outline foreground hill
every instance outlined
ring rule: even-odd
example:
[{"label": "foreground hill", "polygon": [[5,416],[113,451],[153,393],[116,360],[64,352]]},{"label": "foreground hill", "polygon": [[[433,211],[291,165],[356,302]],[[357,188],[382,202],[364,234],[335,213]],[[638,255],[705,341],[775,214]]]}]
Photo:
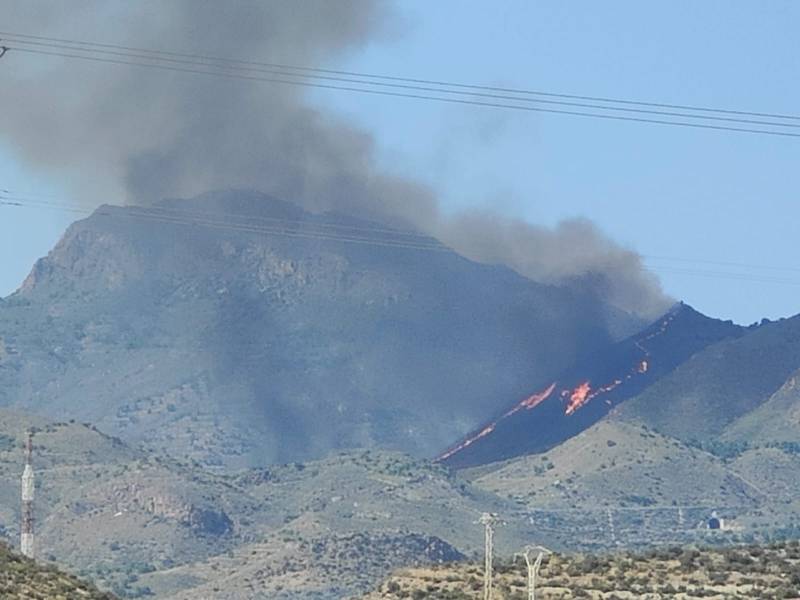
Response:
[{"label": "foreground hill", "polygon": [[519,524],[501,544],[504,552],[511,552],[534,533],[513,503],[471,486],[441,467],[397,453],[357,451],[335,455],[319,461],[288,464],[219,474],[195,464],[179,462],[134,448],[79,423],[52,423],[41,418],[0,410],[0,535],[13,543],[18,539],[19,491],[25,429],[34,428],[34,463],[37,475],[36,514],[38,555],[85,576],[124,597],[145,597],[154,593],[161,597],[221,597],[213,589],[227,578],[230,599],[334,597],[367,589],[396,566],[450,560],[477,553],[482,546],[481,528],[474,523],[483,510],[499,511]]},{"label": "foreground hill", "polygon": [[[791,542],[765,546],[748,546],[717,550],[684,548],[666,548],[642,554],[621,553],[608,555],[549,556],[544,559],[537,579],[536,596],[554,600],[589,598],[597,600],[632,600],[642,598],[672,598],[686,600],[701,598],[752,599],[774,600],[796,598],[800,593],[800,543]],[[482,567],[474,563],[401,570],[382,584],[379,589],[365,596],[361,600],[391,600],[405,598],[424,598],[432,600],[466,600],[483,598]],[[514,563],[498,565],[495,576],[494,597],[498,600],[521,600],[527,597],[526,584],[527,576],[524,562],[520,559]]]},{"label": "foreground hill", "polygon": [[6,600],[114,600],[111,594],[101,592],[93,586],[53,568],[39,564],[10,551],[4,543],[0,541],[0,597]]},{"label": "foreground hill", "polygon": [[73,224],[50,254],[38,262],[19,291],[0,303],[0,406],[21,408],[62,420],[90,421],[110,434],[208,464],[244,466],[320,458],[330,451],[357,446],[395,450],[430,457],[496,410],[498,398],[519,398],[544,378],[583,356],[602,351],[616,335],[637,330],[642,322],[603,304],[580,288],[560,288],[534,283],[503,267],[481,265],[454,254],[434,239],[336,215],[311,215],[294,206],[253,193],[229,192],[142,208],[103,207],[89,218]]},{"label": "foreground hill", "polygon": [[[543,543],[553,549],[579,551],[671,543],[689,544],[778,539],[798,534],[795,525],[800,519],[800,457],[789,447],[749,448],[731,458],[723,458],[634,424],[604,420],[543,455],[531,456],[455,473],[445,467],[391,452],[353,451],[310,462],[279,465],[220,474],[198,464],[175,461],[131,447],[88,426],[75,423],[52,423],[40,418],[0,410],[0,535],[11,541],[18,539],[19,479],[25,428],[34,428],[34,460],[38,477],[36,509],[39,554],[124,597],[266,599],[337,598],[369,589],[395,568],[480,556],[484,537],[478,518],[483,511],[498,513],[507,524],[497,531],[497,553],[509,557],[530,542]],[[727,527],[710,538],[705,522],[717,510]]]},{"label": "foreground hill", "polygon": [[562,548],[598,550],[620,547],[633,548],[669,544],[683,545],[704,542],[708,520],[715,514],[724,520],[724,530],[711,539],[722,541],[764,541],[800,535],[796,525],[800,517],[800,482],[796,476],[800,469],[800,455],[794,445],[743,446],[736,452],[712,453],[703,448],[658,433],[644,426],[607,418],[550,451],[466,470],[461,473],[475,486],[513,501],[530,517],[539,540],[558,539]]}]

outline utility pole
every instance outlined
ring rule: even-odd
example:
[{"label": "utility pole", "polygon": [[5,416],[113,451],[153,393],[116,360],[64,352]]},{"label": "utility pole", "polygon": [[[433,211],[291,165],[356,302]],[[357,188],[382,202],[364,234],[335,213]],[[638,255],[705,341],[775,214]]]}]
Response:
[{"label": "utility pole", "polygon": [[607,514],[608,526],[611,538],[612,543],[616,545],[617,542],[615,526],[612,512],[611,508],[607,508]]},{"label": "utility pole", "polygon": [[32,443],[33,434],[30,430],[27,435],[25,450],[25,465],[21,481],[21,526],[20,549],[22,554],[29,558],[35,558],[33,506],[35,486],[32,459],[33,444]]},{"label": "utility pole", "polygon": [[493,541],[494,527],[498,522],[497,515],[493,513],[483,513],[478,522],[484,525],[485,531],[485,561],[484,584],[484,600],[492,600],[493,584]]},{"label": "utility pole", "polygon": [[[526,546],[522,555],[525,560],[527,568],[527,580],[528,600],[535,600],[535,588],[536,580],[544,555],[552,553],[542,546]],[[531,560],[534,553],[536,553],[536,558]]]}]

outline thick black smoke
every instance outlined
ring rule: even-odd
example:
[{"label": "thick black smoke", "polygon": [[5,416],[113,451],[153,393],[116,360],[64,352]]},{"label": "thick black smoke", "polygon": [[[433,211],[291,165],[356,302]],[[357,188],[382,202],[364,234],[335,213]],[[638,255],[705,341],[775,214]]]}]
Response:
[{"label": "thick black smoke", "polygon": [[[332,209],[371,218],[405,222],[437,236],[467,256],[480,261],[503,263],[536,280],[555,283],[580,282],[616,305],[648,317],[667,306],[656,279],[642,270],[640,257],[609,240],[587,221],[567,222],[553,230],[476,213],[452,219],[441,218],[433,192],[417,182],[389,175],[376,167],[372,136],[306,104],[303,88],[160,71],[131,66],[104,65],[11,52],[0,64],[3,88],[0,135],[23,159],[62,174],[76,196],[91,204],[124,197],[128,203],[144,203],[165,197],[191,196],[214,188],[247,187],[296,202],[315,211]],[[140,0],[136,2],[97,0],[9,0],[0,7],[2,29],[25,33],[214,56],[292,64],[326,65],[361,46],[395,24],[391,7],[380,0]]]}]

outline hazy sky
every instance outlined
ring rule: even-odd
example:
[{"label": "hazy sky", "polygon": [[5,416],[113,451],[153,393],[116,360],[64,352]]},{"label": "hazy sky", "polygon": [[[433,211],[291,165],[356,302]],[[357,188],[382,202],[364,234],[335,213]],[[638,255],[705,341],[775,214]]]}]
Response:
[{"label": "hazy sky", "polygon": [[[743,322],[800,313],[800,266],[797,240],[800,227],[800,140],[464,107],[317,90],[313,102],[342,114],[375,134],[385,168],[430,183],[449,208],[486,207],[548,225],[571,216],[587,216],[618,241],[640,252],[661,276],[667,291],[709,314]],[[400,0],[396,26],[341,65],[354,70],[415,77],[490,84],[571,93],[768,112],[800,113],[800,58],[796,33],[800,25],[800,4],[791,0],[751,3],[723,1],[608,2]],[[52,246],[73,215],[43,209],[0,207],[0,295],[13,291],[35,260]],[[0,140],[0,188],[64,196],[67,183],[56,173],[43,174],[20,162],[6,140]],[[12,68],[8,57],[0,61],[0,86],[3,68]],[[100,30],[92,39],[106,42]]]}]

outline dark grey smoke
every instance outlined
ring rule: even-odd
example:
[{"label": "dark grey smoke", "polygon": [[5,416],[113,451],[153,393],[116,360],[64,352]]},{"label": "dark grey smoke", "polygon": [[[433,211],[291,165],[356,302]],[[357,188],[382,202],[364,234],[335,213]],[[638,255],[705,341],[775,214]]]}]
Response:
[{"label": "dark grey smoke", "polygon": [[[90,205],[123,197],[129,203],[144,203],[165,197],[189,196],[217,188],[248,187],[296,202],[315,211],[332,209],[372,218],[404,222],[434,234],[464,254],[479,261],[503,263],[532,278],[553,283],[578,282],[617,305],[647,317],[656,314],[669,304],[654,277],[642,271],[639,256],[616,245],[585,221],[569,222],[551,230],[478,213],[447,220],[441,217],[433,193],[423,185],[381,172],[375,164],[372,136],[307,105],[302,88],[33,56],[11,52],[0,66],[3,86],[0,134],[25,160],[63,175],[75,195]],[[277,63],[325,65],[353,51],[397,23],[390,6],[380,0],[140,0],[136,2],[88,0],[19,0],[2,3],[0,14],[3,29],[34,34]]]}]

